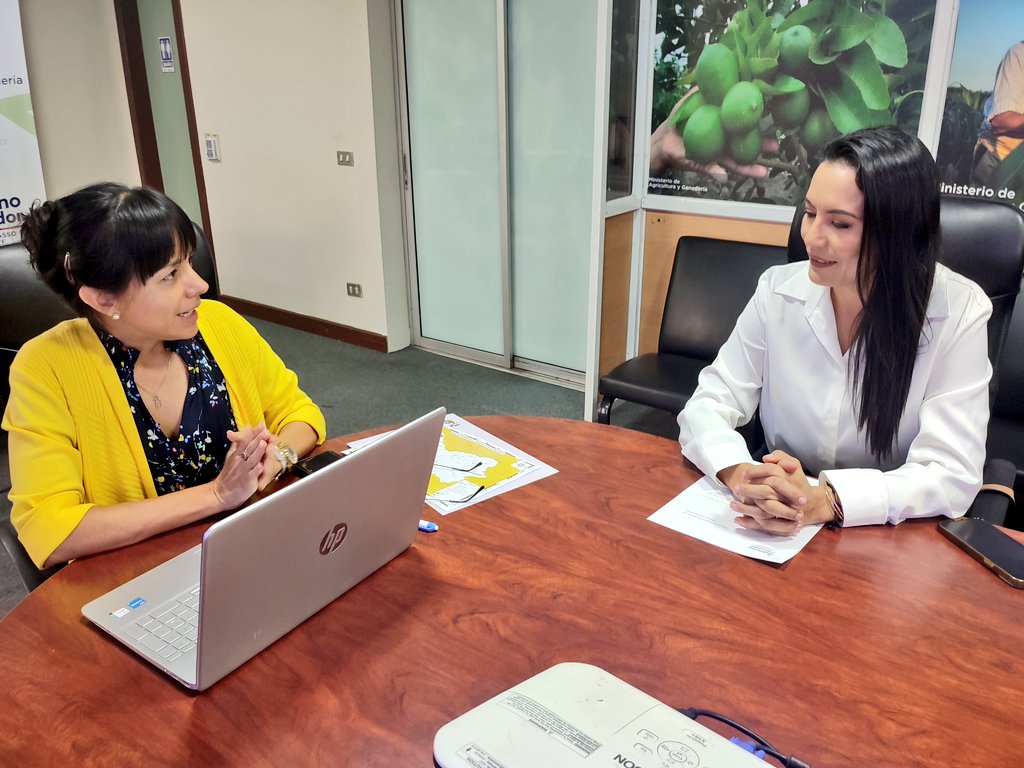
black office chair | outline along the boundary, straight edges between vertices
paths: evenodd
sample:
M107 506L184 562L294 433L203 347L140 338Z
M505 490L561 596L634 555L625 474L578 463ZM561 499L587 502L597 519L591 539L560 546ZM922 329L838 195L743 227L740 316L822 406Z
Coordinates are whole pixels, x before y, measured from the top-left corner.
M1012 506L1005 524L1010 527L1024 529L1024 305L1015 306L1000 362L1000 385L992 407L986 446L988 456L1002 457L1012 462L1015 468L1011 483L1017 503Z
M679 238L667 292L657 352L640 355L617 366L600 379L598 389L601 396L596 417L600 423L609 424L612 405L617 398L677 414L695 390L699 373L713 360L731 332L740 314L754 292L760 275L769 267L787 262L787 250L783 247L690 236Z
M1024 416L1024 393L1015 387L1004 399L999 396L1004 363L1013 372L1015 381L1024 384L1024 372L1021 361L1015 358L1019 348L1004 351L1024 270L1024 216L1016 208L993 202L943 195L940 204L940 222L942 237L941 263L977 283L991 300L993 311L988 326L988 351L993 370L989 393L993 414L1002 411ZM1013 487L1017 471L1013 463L1001 457L1013 458L1024 452L1024 440L1016 451L1003 453L998 446L989 446L984 479L985 486L967 514L1003 525L1013 498L1012 489L1008 497L1003 489ZM791 225L788 248L790 261L807 260L807 254L800 232L804 208L799 205Z
M21 243L0 247L0 370L2 374L2 389L0 393L0 412L5 407L9 393L9 369L15 355L24 343L64 320L76 317L75 311L41 281L29 262L28 252ZM11 557L27 590L32 591L62 566L41 570L37 569L18 540L16 531L5 514L0 522L0 542ZM210 287L203 297L216 299L220 295L219 282L214 256L200 227L193 223L196 235L196 247L193 257L193 266ZM0 493L6 492L8 488L0 488Z

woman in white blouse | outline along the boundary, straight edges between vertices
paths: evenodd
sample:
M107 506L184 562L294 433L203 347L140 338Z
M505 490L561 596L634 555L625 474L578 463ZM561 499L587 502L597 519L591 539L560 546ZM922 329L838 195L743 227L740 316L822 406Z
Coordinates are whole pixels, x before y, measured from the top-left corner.
M715 362L702 372L698 389L678 416L683 453L702 471L731 489L738 525L785 535L805 524L861 525L940 515L962 516L980 488L988 415L987 322L992 305L977 284L936 263L940 248L938 180L934 160L919 139L887 126L855 132L830 143L808 189L801 232L810 260L768 269ZM735 428L749 421L759 407L769 453L757 464ZM811 485L806 477L818 475L819 485Z

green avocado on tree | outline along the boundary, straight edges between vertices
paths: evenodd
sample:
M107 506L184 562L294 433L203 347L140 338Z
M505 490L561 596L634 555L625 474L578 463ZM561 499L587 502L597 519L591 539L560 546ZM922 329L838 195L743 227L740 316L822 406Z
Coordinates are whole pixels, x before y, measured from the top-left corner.
M679 85L698 88L681 101L669 120L681 132L687 159L704 164L727 158L741 164L769 161L760 157L763 139L778 138L785 147L796 148L794 157L804 166L836 135L871 126L896 123L894 115L899 105L889 92L908 63L908 47L901 28L884 11L886 4L870 0L810 0L805 5L769 0L748 0L746 7L733 14L724 31L716 38L714 30L693 66L679 79Z

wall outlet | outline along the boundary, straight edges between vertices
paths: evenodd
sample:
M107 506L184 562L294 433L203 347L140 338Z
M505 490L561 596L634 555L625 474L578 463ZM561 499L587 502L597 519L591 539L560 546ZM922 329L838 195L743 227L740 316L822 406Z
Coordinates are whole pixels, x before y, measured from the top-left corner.
M340 166L354 166L354 153L350 151L337 151L337 161Z
M347 295L351 297L359 298L363 298L362 288L361 284L353 283L347 283Z

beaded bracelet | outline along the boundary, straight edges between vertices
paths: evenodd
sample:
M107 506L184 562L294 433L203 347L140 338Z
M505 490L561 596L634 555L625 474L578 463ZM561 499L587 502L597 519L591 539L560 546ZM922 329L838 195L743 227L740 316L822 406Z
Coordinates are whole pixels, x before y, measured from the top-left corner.
M831 483L826 479L824 483L826 498L830 506L833 513L833 519L826 523L825 528L834 529L843 527L844 519L844 514L842 505L837 493Z

